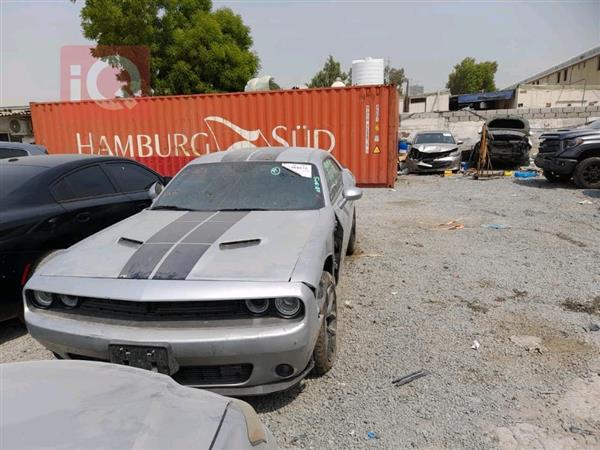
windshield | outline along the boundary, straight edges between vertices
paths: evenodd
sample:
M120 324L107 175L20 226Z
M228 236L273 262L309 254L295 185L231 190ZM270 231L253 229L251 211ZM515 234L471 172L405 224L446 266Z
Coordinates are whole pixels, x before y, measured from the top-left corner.
M223 162L217 163L190 165L169 183L160 197L151 209L174 209L208 211L237 210L299 210L320 209L324 205L322 193L321 181L315 166L311 164L276 162Z
M424 133L422 134L418 134L415 139L415 144L441 144L439 143L448 144L455 144L455 141L451 134L452 133Z
M17 165L10 163L0 164L0 199L5 199L13 192L14 192L20 188L32 178L45 170L45 168L41 167Z
M587 128L593 129L600 130L600 120L596 120L592 122L584 126Z

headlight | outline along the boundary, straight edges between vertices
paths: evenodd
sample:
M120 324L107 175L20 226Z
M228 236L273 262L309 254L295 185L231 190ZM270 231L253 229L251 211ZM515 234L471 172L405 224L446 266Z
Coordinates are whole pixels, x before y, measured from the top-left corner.
M299 299L290 297L285 297L283 298L277 298L275 301L275 307L278 313L283 317L287 318L291 318L297 315L301 308L301 304Z
M63 294L59 294L59 298L65 307L70 308L74 308L78 306L79 300L80 299L76 296L67 295Z
M50 293L42 291L34 291L33 294L35 301L37 305L43 308L47 308L51 306L53 302L54 298L52 293Z
M252 313L258 315L265 313L269 307L269 299L253 299L251 300L245 300L245 304L248 310Z
M583 143L583 139L581 138L577 138L575 139L570 139L565 141L564 149L566 150L577 146Z

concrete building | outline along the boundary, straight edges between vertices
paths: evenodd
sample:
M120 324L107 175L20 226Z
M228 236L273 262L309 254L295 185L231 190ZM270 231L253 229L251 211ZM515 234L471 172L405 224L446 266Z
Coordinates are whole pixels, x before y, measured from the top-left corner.
M416 113L419 112L428 112L449 111L450 90L440 90L435 92L425 93L421 95L413 96L409 96L408 99L401 97L400 102L400 112Z
M31 121L31 115L29 107L22 106L20 107L0 107L0 141L32 143L34 139Z
M572 107L594 106L600 104L600 85L550 85L524 84L516 87L513 104L513 108L549 108Z
M539 85L596 85L600 86L600 45L559 64L521 81L508 89L514 88L518 85L528 84Z

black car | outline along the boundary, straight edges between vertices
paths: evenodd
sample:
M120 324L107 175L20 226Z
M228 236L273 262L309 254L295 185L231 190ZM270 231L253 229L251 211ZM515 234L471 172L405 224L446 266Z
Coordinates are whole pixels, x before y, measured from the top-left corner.
M532 147L529 122L524 118L517 116L509 116L505 117L497 117L487 121L487 145L492 164L509 167L514 167L524 165L529 165L529 153ZM480 142L476 142L473 152L475 162L479 157L479 152Z
M48 154L47 150L44 146L33 144L27 144L15 142L0 142L0 159L12 158L17 157L27 156L42 155Z
M0 321L22 314L21 289L39 262L52 251L68 247L98 231L134 214L151 204L149 189L155 182L164 185L168 180L137 162L123 158L76 155L48 155L5 159L0 160Z
M600 189L600 121L595 121L585 128L576 129L553 133L546 133L540 136L539 152L535 160L535 164L543 169L543 173L547 180L554 182L568 181L572 178L576 185L581 188L592 189Z

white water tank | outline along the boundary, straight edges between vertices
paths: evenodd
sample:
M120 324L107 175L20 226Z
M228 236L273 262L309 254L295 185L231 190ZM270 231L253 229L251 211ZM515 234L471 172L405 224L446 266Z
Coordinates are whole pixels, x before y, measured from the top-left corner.
M268 76L259 77L251 79L247 82L245 88L245 92L265 91L269 91L271 82L274 77L266 75Z
M385 64L384 59L376 59L368 57L360 60L352 60L352 85L375 85L384 84L384 70Z

